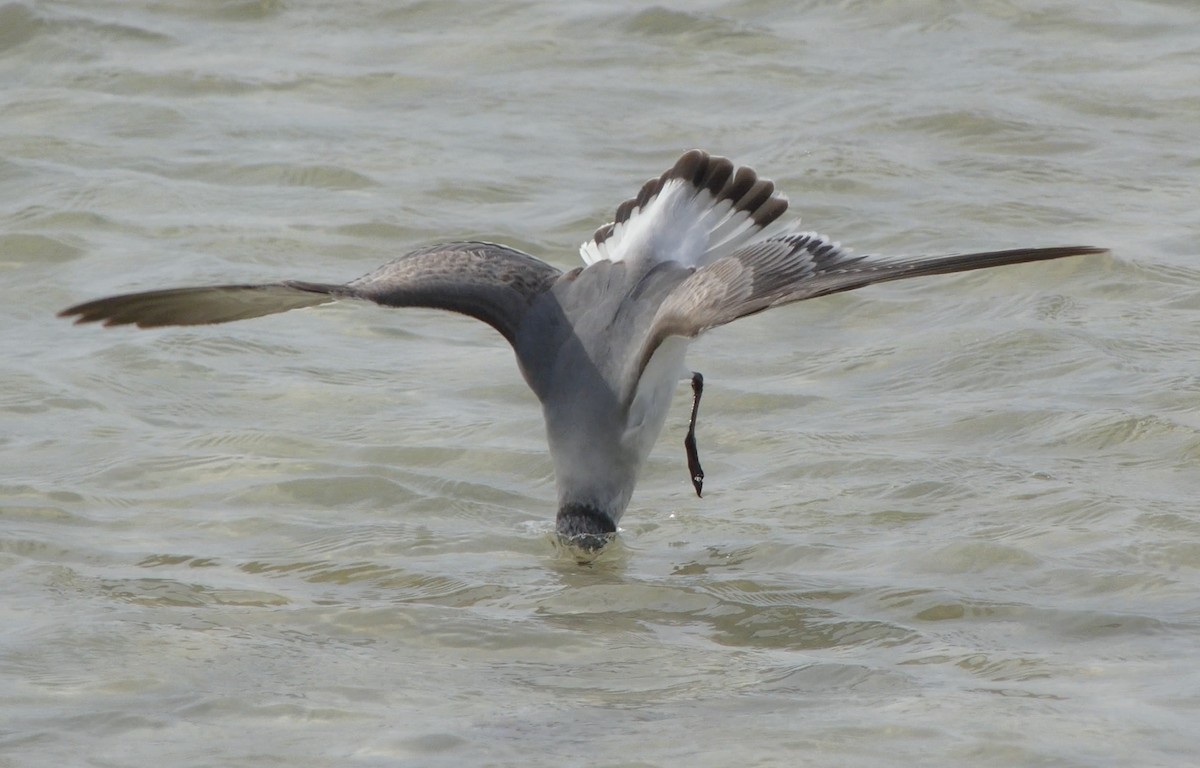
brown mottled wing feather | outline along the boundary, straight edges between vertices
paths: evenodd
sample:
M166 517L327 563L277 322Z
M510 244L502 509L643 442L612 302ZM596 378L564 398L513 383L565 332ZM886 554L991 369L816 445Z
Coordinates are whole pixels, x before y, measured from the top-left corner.
M1086 246L1031 248L947 256L894 259L853 255L816 233L803 233L767 240L747 246L696 271L667 297L657 313L639 359L638 376L662 341L669 336L693 337L707 330L775 306L863 287L874 283L1080 255L1104 253L1105 249Z
M416 251L383 266L345 286L354 296L392 307L422 307L442 309L467 315L489 324L512 342L519 325L531 303L562 275L562 271L532 256L508 247L489 243L470 242L439 245Z
M169 289L109 297L76 305L60 312L60 317L75 316L78 322L102 321L105 325L134 324L143 327L223 323L317 305L344 298L368 300L387 306L437 308L461 313L488 323L511 341L528 305L562 274L558 269L520 251L491 243L466 242L436 245L405 255L350 283L342 285L289 281L257 285L224 285Z

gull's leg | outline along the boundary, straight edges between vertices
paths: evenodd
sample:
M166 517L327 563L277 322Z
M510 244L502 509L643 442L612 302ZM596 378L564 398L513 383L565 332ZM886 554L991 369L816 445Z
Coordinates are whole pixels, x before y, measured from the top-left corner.
M691 379L693 394L693 401L688 432L684 441L690 477L698 497L702 496L702 489L704 474L699 461L695 435L696 420L703 389L703 374L693 371Z

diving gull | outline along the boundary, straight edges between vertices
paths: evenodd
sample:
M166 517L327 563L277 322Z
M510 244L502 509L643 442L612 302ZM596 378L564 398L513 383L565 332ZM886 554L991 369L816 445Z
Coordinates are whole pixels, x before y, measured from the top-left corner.
M420 248L344 285L299 281L190 287L126 294L85 302L59 312L81 323L134 324L143 328L225 323L348 299L368 300L389 307L428 307L462 313L491 325L513 346L520 371L542 405L558 493L557 532L566 541L592 552L612 539L652 447L660 433L678 382L691 380L693 401L685 447L689 473L697 495L704 477L696 451L695 424L704 378L684 366L688 344L707 330L777 306L888 281L1105 252L1090 246L1026 248L944 256L903 258L856 255L822 235L784 226L780 218L789 206L770 181L721 157L693 149L617 208L614 221L601 227L580 248L585 266L565 271L511 247L487 242L451 242Z

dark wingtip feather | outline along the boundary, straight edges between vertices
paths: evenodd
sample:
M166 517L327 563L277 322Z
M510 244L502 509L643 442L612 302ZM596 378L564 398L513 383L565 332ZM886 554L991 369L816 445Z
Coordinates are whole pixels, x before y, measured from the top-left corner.
M696 186L700 186L703 179L707 172L709 159L709 155L702 150L693 149L684 153L675 163L671 170L664 174L664 178L677 178L687 180Z
M746 166L737 167L728 158L710 154L700 149L692 149L681 155L671 168L661 175L645 182L636 196L621 203L617 208L613 222L602 226L594 232L591 242L601 244L614 235L616 226L626 222L658 195L670 180L684 180L698 192L707 191L715 201L729 200L735 210L746 212L753 220L756 227L760 229L777 220L788 208L787 200L775 194L774 182L759 177L754 170Z
M697 182L697 186L707 189L714 196L718 195L728 182L734 171L735 165L727 158L714 155L709 157L708 169L703 178Z

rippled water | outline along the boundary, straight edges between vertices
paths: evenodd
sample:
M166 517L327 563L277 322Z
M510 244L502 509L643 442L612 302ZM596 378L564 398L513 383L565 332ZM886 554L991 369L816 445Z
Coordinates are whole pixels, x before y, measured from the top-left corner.
M1063 0L627 3L49 1L0 5L0 571L0 765L32 765L1194 765L1200 704L1200 314L1199 8L1191 1ZM626 517L621 543L588 567L554 550L554 489L538 408L497 335L479 323L437 313L338 305L222 327L148 332L70 327L54 311L109 292L196 282L351 278L417 245L459 236L503 241L573 267L576 247L627 195L692 145L728 155L775 179L807 224L863 251L913 253L1075 242L1111 246L1113 255L882 286L766 313L717 331L694 346L691 362L708 380L699 429L707 496L693 497L681 448L688 398L680 397Z

